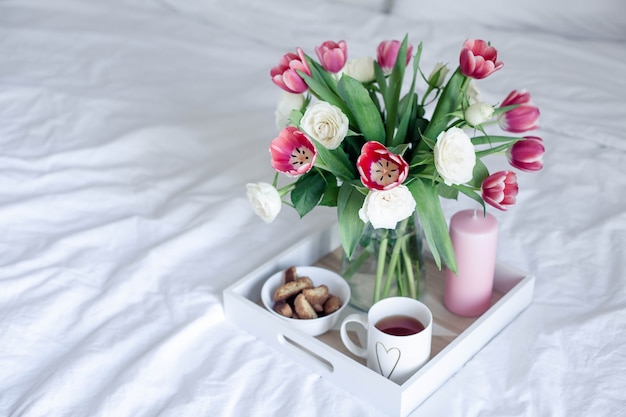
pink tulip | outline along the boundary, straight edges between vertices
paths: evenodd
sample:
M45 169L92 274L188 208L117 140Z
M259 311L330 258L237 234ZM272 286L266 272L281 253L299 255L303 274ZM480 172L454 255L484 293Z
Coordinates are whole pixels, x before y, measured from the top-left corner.
M326 41L321 45L316 47L315 50L318 57L323 68L332 73L337 73L343 68L347 60L347 47L346 42L342 40L338 43L333 41Z
M513 171L499 171L487 177L482 184L482 196L484 201L489 204L498 209L505 211L509 208L514 206L516 202L516 197L518 193L518 187L516 175Z
M270 74L273 82L278 86L289 93L298 94L305 92L308 88L307 84L297 72L299 70L310 76L311 72L306 61L304 53L301 48L297 48L297 54L293 53L288 53L283 56L279 62L279 64L271 69Z
M479 40L467 39L464 44L460 54L460 67L463 75L476 79L482 79L503 67L503 62L497 62L497 50L493 47L483 40Z
M309 171L313 166L315 162L317 154L314 144L306 137L304 133L292 126L288 126L281 130L278 137L273 140L270 145L270 151L272 159L271 164L276 171L281 172L289 176L299 176Z
M401 42L397 40L387 40L380 43L377 48L377 59L378 63L383 71L386 73L390 73L394 66L401 46ZM408 65L409 61L410 61L413 49L413 45L408 45L407 47L406 64Z
M361 154L357 160L357 168L359 172L362 183L369 189L376 190L389 190L401 184L407 178L409 167L407 163L401 155L395 154L388 151L386 147L380 143L375 141L369 141L362 147Z
M539 108L532 104L530 93L524 90L520 91L514 90L505 98L500 107L504 107L512 105L519 105L518 107L503 113L498 116L498 123L503 130L514 133L520 133L539 128L539 123L540 112Z
M522 140L517 142L510 147L507 153L508 160L512 166L523 171L532 172L541 170L543 166L543 157L545 150L542 139L535 136L527 136Z

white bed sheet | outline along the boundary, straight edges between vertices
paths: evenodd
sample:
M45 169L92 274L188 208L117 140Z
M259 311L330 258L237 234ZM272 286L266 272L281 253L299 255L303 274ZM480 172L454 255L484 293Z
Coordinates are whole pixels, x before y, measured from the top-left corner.
M514 88L528 88L542 111L540 135L548 146L542 172L518 177L521 190L516 208L496 214L500 222L499 259L536 275L534 302L411 415L418 416L626 416L626 205L622 195L626 187L626 44L613 27L611 40L592 32L583 36L519 27L512 29L475 20L420 18L418 13L381 14L332 2L154 1L0 1L0 416L117 416L231 416L304 415L379 416L374 409L277 353L224 318L221 291L263 261L281 252L306 234L336 221L334 211L320 208L302 220L288 208L269 226L251 212L243 185L272 178L266 148L276 132L272 113L280 93L267 74L283 54L299 45L308 50L326 39L347 39L351 56L372 55L379 40L399 38L408 32L413 42L424 41L424 66L442 60L456 65L460 46L467 37L489 39L499 50L506 67L480 85L485 98L496 103ZM447 217L471 203L444 201Z

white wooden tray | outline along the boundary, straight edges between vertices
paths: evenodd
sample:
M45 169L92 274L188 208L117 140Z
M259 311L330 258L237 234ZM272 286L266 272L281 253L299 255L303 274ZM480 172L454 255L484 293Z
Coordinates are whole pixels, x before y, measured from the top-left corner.
M266 262L223 291L226 316L234 323L272 346L282 354L307 367L310 371L318 374L387 415L405 417L428 397L531 303L534 287L534 277L518 270L501 264L496 265L494 288L491 308L478 318L462 318L451 313L442 305L444 273L438 270L430 258L426 260L427 292L423 301L431 308L434 318L433 338L431 358L421 369L402 385L390 381L366 367L363 360L350 354L342 345L337 327L319 337L312 337L294 328L286 321L268 312L262 305L260 299L261 286L269 276L292 265L317 265L337 270L341 254L336 226L309 237L279 256ZM356 310L347 307L342 314L346 316Z

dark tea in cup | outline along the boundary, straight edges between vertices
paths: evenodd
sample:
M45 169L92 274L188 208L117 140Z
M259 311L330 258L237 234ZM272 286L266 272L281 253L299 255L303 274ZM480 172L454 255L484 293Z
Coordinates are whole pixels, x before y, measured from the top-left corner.
M425 326L417 319L413 317L405 315L395 315L386 317L378 321L375 325L377 329L387 334L395 336L406 336L416 334L425 329Z
M431 351L433 319L430 309L423 303L418 300L407 297L389 297L377 302L371 307L366 315L359 313L350 314L342 322L340 329L341 340L348 351L357 356L366 359L367 367L386 378L398 384L402 384L406 381L429 360ZM366 331L366 340L364 345L355 343L348 333L348 324L358 325Z

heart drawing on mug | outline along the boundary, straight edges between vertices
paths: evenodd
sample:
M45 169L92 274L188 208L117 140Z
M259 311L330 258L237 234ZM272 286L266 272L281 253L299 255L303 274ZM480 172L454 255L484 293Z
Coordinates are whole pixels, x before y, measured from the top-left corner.
M382 375L389 379L393 373L400 360L401 352L397 347L392 347L388 349L380 342L376 342L376 356L381 375Z

